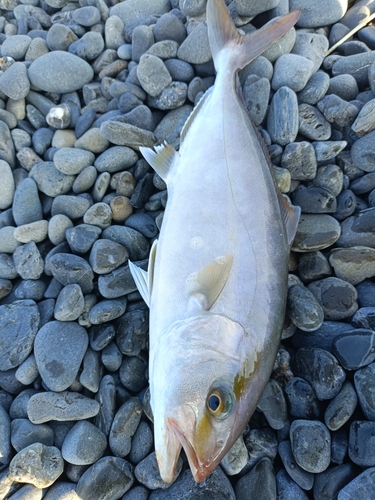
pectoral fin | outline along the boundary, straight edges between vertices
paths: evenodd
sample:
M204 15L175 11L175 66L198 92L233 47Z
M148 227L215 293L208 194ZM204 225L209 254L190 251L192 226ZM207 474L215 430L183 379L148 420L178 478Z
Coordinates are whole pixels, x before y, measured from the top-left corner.
M295 237L300 217L301 211L300 207L293 206L287 197L279 192L278 192L280 203L281 213L284 223L286 229L288 244L291 245Z
M153 168L158 175L166 182L167 182L168 175L174 163L178 158L178 154L174 148L170 144L169 146L165 141L164 145L155 146L155 152L151 148L139 147L140 151L146 160Z
M150 299L152 288L153 281L154 263L155 262L157 245L158 240L154 240L151 248L149 257L148 270L147 272L135 265L129 260L129 268L136 285L143 299L150 308Z
M190 308L208 310L212 307L222 291L228 279L233 263L233 255L226 255L218 258L214 261L201 269L197 272L191 274L188 278L187 283L188 291L190 298L189 304Z

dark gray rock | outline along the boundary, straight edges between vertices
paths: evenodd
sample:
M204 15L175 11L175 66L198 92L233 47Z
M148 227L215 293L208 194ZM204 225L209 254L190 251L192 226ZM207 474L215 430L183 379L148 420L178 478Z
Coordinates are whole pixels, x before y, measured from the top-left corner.
M336 198L328 189L312 186L305 187L301 185L293 192L291 198L294 205L300 206L303 213L335 213L337 208Z
M5 408L0 404L0 430L2 437L0 445L0 463L2 467L6 466L10 463L12 454L11 449L11 423L10 418Z
M139 232L131 228L122 226L113 225L103 231L102 237L107 238L120 244L124 246L127 250L129 254L129 258L133 261L136 261L144 259L148 257L149 250L150 248L149 243L145 237Z
M132 438L131 449L129 455L129 459L132 464L136 465L143 460L152 452L153 446L153 434L148 423L144 421L140 421L138 426Z
M61 451L64 459L68 462L77 465L88 465L96 462L103 454L107 445L107 440L104 434L94 425L86 421L82 421L76 423L67 434L64 440Z
M308 288L315 296L320 303L324 311L325 319L329 319L338 320L347 318L353 315L358 310L357 293L353 285L336 277L329 277L309 284Z
M345 381L341 390L334 399L332 399L326 409L324 417L325 424L331 431L335 431L342 427L350 418L354 412L356 408L358 400L357 395L353 386L350 381Z
M30 445L37 442L41 443L46 446L52 446L54 443L54 433L52 428L46 424L39 424L39 425L31 423L28 419L13 419L11 423L11 442L17 453L18 452Z
M301 467L296 462L295 458L292 452L291 443L289 440L280 442L278 449L279 454L283 464L290 478L300 487L305 490L311 490L313 486L314 480L314 475L310 472Z
M280 384L275 379L271 379L266 386L260 399L257 406L259 410L261 410L265 417L271 428L278 430L283 428L285 426L287 419L287 410L286 401Z
M328 74L320 70L319 70L310 77L305 86L297 95L299 103L303 103L313 105L322 99L326 93L329 87L330 80Z
M371 421L361 421L357 420L351 423L349 434L349 442L348 453L351 460L356 464L362 467L373 467L375 463L375 450L374 446L375 436L375 422Z
M39 372L44 382L49 389L53 391L64 391L72 384L78 372L84 355L88 345L88 336L85 329L76 323L68 322L52 321L43 326L38 332L34 344L34 353Z
M185 103L187 95L187 84L183 82L172 82L165 87L161 92L161 93L154 97L148 97L147 102L148 106L152 108L163 110L167 110L174 109L180 107Z
M132 446L132 438L139 424L142 413L142 406L138 398L130 398L120 407L115 416L112 424L109 436L109 445L113 454L120 457L124 457L128 455Z
M52 275L61 283L64 285L75 283L81 286L83 294L90 293L93 289L93 282L94 274L89 264L81 257L66 253L57 253L50 258L50 267Z
M298 377L293 377L285 386L284 390L288 404L289 411L292 416L297 418L312 419L317 419L320 415L320 405L312 386L302 378Z
M84 298L81 287L77 284L68 284L62 289L57 298L54 310L54 319L61 321L73 321L77 319L82 313L84 309Z
M30 83L28 78L26 66L21 62L15 62L1 75L0 80L0 90L8 97L14 100L22 99L26 97L30 90Z
M280 470L276 475L276 481L278 500L308 500L307 496L304 492L291 478L288 473L284 470Z
M353 76L357 82L360 89L368 86L369 80L368 72L371 65L375 60L374 52L366 52L339 58L334 63L332 67L332 75L335 76L345 74L349 74Z
M101 324L108 321L111 321L121 316L125 311L127 302L125 298L115 299L103 300L99 302L92 307L89 312L89 320L91 324L96 325Z
M18 185L16 191L15 189L12 212L15 223L19 226L44 219L43 218L42 206L39 198L37 185L34 180L30 178L26 178Z
M71 249L75 252L80 254L84 254L89 251L94 243L99 237L102 231L99 227L93 225L87 224L80 224L74 227L66 229L66 239Z
M375 338L373 331L359 328L355 330L350 330L346 333L336 336L332 343L333 352L337 357L344 368L348 370L356 370L373 362L375 358L374 346Z
M153 452L145 458L145 459L138 463L134 470L135 476L138 482L144 485L149 489L153 490L164 489L168 488L168 483L164 482L161 477L157 463L155 452ZM175 482L181 471L182 467L182 460L180 456L177 462L174 476L172 482ZM165 497L168 498L173 498L171 497ZM189 473L191 475L190 470Z
M299 118L299 133L311 140L319 141L323 141L329 139L331 135L331 126L328 121L324 118L323 114L317 109L309 104L301 104L298 106Z
M267 120L267 129L273 142L282 146L286 145L294 141L297 135L299 126L298 109L298 102L295 92L287 87L280 87L274 95L271 102Z
M340 490L356 477L358 472L356 467L351 464L345 464L330 468L323 472L316 475L314 486L314 497L318 500L329 500L336 497Z
M274 470L270 459L266 457L260 460L251 471L244 476L240 478L236 485L235 490L236 500L244 500L250 497L256 497L260 500L265 500L268 498L276 498L276 483Z
M264 77L259 79L257 75L249 75L243 87L243 94L244 96L246 109L255 126L259 126L263 121L267 112L270 93L270 84L268 79Z
M340 500L344 500L349 497L352 500L362 500L373 495L374 491L374 480L373 476L375 471L375 468L369 468L363 472L354 479L347 484L338 494L337 499Z
M329 466L331 453L331 441L330 434L326 426L319 421L295 420L291 425L290 429L291 449L298 465L308 472L316 473L323 472Z
M116 321L116 341L119 348L122 353L128 356L136 356L140 354L141 350L145 349L147 344L148 324L148 311L145 309L137 309L127 312Z
M295 92L301 91L306 85L313 72L314 66L313 62L309 59L295 53L290 54L282 54L277 60L274 67L274 72L271 85L273 90L277 91L279 89L283 86L287 86Z
M370 420L374 420L375 411L375 407L372 395L372 385L375 378L375 364L373 363L360 369L355 372L354 381L355 387L357 392L360 405L365 416Z
M146 387L147 383L146 374L147 363L143 357L130 356L130 357L124 359L121 365L119 373L120 378L121 382L127 390L134 392L138 392L142 390Z
M15 268L18 274L24 279L39 279L43 272L44 268L44 263L42 257L36 244L32 240L31 242L18 246L15 251L13 255L13 259Z
M61 194L65 194L69 192L75 179L75 176L64 174L57 169L51 161L37 163L32 167L29 175L37 184L39 191L50 197L55 197Z
M304 282L308 282L320 279L330 275L331 273L331 268L327 259L321 252L318 251L301 254L299 259L298 266L299 275Z
M124 296L137 290L136 286L133 279L128 265L124 266L121 266L114 270L98 278L98 288L101 295L105 298L112 299Z
M350 74L341 74L330 79L327 94L333 94L337 96L346 101L352 100L357 98L358 92L358 85L356 79Z
M288 169L291 175L292 179L301 180L310 180L315 178L317 167L317 163L313 146L309 142L304 141L300 142L294 142L287 144L282 155L281 164L282 167Z
M294 241L292 247L293 250L299 252L311 252L324 249L330 246L339 239L341 232L341 227L337 220L326 214L302 214L299 223Z
M94 272L98 274L107 274L120 266L127 261L129 255L125 247L119 243L105 238L103 238L94 242L90 252L89 261Z

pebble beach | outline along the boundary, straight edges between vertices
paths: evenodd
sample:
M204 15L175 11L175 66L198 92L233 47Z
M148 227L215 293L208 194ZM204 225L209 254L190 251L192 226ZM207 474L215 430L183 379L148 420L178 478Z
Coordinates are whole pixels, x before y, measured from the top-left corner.
M166 142L179 149L180 133L189 113L216 79L205 22L206 0L0 0L0 500L370 500L375 498L375 54L375 0L225 0L239 32L246 34L293 10L302 9L298 24L238 74L246 109L269 151L278 187L303 211L290 257L287 308L282 338L273 373L247 429L213 473L201 483L195 484L183 452L171 486L160 478L153 446L153 428L148 386L148 309L132 280L128 260L147 270L149 251L161 228L167 197L166 185L143 158L138 149ZM193 199L185 211L199 210Z

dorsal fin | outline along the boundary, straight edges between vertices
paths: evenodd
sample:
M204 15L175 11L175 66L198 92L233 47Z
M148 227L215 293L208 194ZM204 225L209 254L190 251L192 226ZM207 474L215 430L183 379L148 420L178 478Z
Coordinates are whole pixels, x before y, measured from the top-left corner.
M146 160L152 167L159 176L167 183L168 175L173 165L177 160L178 154L172 146L164 142L165 145L155 146L155 151L150 148L144 147L138 148Z
M217 299L225 285L229 276L233 262L233 256L231 255L219 257L209 264L202 268L197 272L191 274L187 280L187 290L190 297L189 304L190 309L194 308L194 304L202 310L209 310L213 305Z
M291 246L295 237L298 225L301 212L300 207L292 205L288 197L284 195L278 190L277 191L279 197L281 213L284 223L286 231L288 243Z
M205 93L198 102L188 117L183 127L180 135L180 139L181 143L182 143L186 136L195 118L205 102L212 92L213 88L213 86L212 85Z

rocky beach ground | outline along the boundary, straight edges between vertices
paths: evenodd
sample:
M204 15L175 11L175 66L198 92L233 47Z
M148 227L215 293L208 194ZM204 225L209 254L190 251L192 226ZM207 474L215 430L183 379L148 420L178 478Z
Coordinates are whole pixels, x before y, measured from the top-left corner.
M0 0L0 498L16 500L208 500L370 500L375 498L375 174L375 27L368 23L375 11L375 1L317 0L234 0L227 3L238 28L245 34L294 9L303 9L298 24L239 74L247 110L267 145L280 189L303 211L291 255L287 314L282 341L272 377L246 431L213 474L197 486L182 454L172 486L161 481L155 459L147 374L148 312L129 272L128 258L146 269L150 247L160 229L167 198L166 185L141 156L138 148L166 141L178 149L180 132L188 115L215 78L205 22L205 0L84 0ZM328 50L361 23L363 27L327 55ZM186 210L199 210L192 199Z

